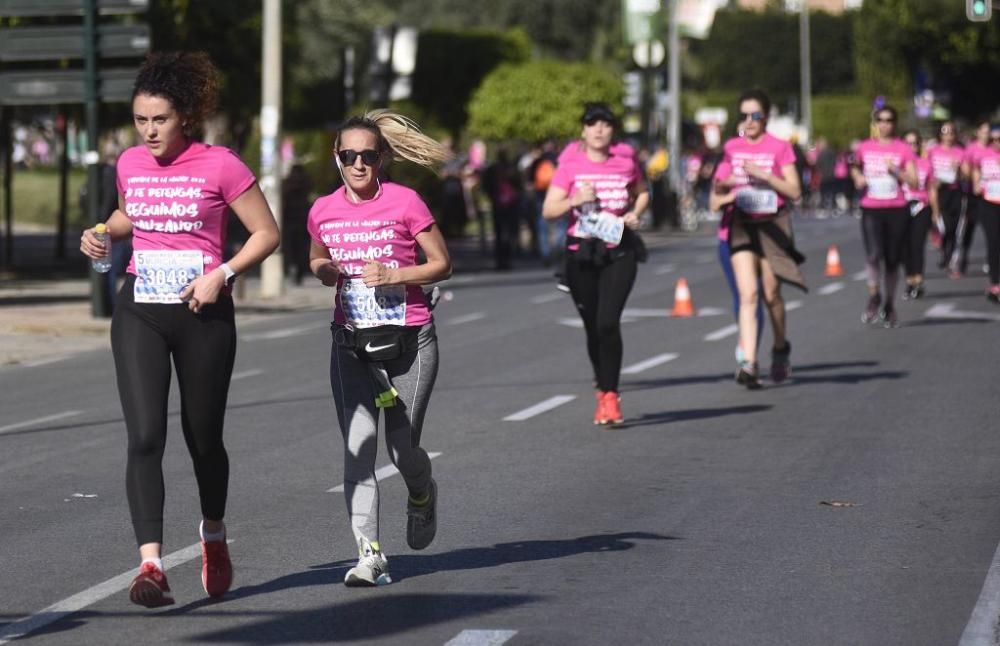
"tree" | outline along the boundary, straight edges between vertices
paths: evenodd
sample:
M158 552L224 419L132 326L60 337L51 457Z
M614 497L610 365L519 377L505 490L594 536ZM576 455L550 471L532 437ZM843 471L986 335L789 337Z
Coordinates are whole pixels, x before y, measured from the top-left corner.
M471 134L491 140L506 140L539 141L549 138L563 139L578 135L581 110L585 101L608 101L621 113L622 86L619 76L603 67L585 63L567 63L549 60L540 60L518 65L503 65L488 76L473 96L469 108L469 130Z

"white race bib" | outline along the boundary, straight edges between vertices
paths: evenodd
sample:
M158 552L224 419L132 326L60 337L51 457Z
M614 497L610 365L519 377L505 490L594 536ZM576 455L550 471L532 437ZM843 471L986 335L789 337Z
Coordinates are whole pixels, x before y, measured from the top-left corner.
M391 285L375 287L367 287L361 278L343 280L338 291L340 305L348 324L357 328L366 328L387 325L405 325L406 315L406 285Z
M917 200L909 202L909 207L911 216L916 216L927 206L924 202Z
M866 177L867 187L867 197L879 200L891 200L897 198L899 190L899 184L895 177L887 176L876 176Z
M192 250L150 250L134 252L134 262L136 277L133 293L135 303L182 304L179 294L191 281L204 273L204 260L202 251Z
M940 183L949 185L955 183L957 176L955 167L949 166L950 167L935 168L935 174L937 179Z
M998 203L1000 203L1000 180L989 180L984 183L984 198L988 201Z
M767 215L777 213L778 209L778 195L774 190L762 188L746 187L739 190L736 195L735 206L746 213L754 215Z
M576 225L576 237L585 238L597 238L607 243L616 245L620 244L624 231L624 218L607 212L601 212L593 215L581 215L578 219Z

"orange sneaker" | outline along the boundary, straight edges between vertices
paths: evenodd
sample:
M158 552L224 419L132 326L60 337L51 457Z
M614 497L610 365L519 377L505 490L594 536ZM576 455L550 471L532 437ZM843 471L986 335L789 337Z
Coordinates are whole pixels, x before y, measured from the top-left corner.
M604 393L603 399L604 403L604 412L607 421L604 423L619 424L624 421L620 406L620 397L616 391L609 391Z
M202 542L202 559L203 563L202 576L203 587L208 595L212 597L221 597L230 589L233 578L233 571L226 540L218 541Z
M129 587L129 597L133 603L150 608L155 608L174 604L174 599L164 573L151 562L146 562L141 565L138 575L134 577Z
M594 394L597 402L594 418L594 425L600 425L607 424L609 421L605 407L605 393L599 390Z

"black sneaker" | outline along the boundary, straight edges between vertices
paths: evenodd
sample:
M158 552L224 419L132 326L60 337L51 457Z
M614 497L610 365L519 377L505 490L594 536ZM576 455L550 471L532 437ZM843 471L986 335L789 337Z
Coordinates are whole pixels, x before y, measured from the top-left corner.
M780 383L787 379L790 375L791 371L790 360L791 344L786 340L785 348L781 350L772 349L770 375L773 382Z
M745 361L741 363L736 375L736 382L750 390L760 389L762 385L758 375L758 369L756 363Z
M919 283L914 285L911 291L911 298L915 300L923 298L925 294L925 289L923 283Z
M861 318L862 322L868 324L873 323L878 319L881 302L881 298L879 293L871 295L862 314Z

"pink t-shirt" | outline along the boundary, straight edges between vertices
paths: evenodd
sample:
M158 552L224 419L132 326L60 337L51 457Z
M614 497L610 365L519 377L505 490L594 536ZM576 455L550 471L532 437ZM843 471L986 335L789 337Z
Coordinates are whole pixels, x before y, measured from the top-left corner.
M346 274L341 276L338 283L334 309L334 323L344 324L348 322L344 307L352 307L349 295L351 285L345 290L345 280L351 278L360 279L366 259L376 260L391 268L409 267L418 264L418 246L415 236L436 223L427 206L413 190L395 183L385 182L376 198L358 204L349 200L344 187L316 200L309 212L307 228L312 240L327 249L331 258L339 264ZM386 286L399 290L399 303L405 302L405 308L398 307L393 311L403 311L402 320L392 320L383 316L377 324L425 325L433 320L423 290L419 285ZM386 297L376 289L375 299ZM361 290L360 280L351 282Z
M980 185L982 189L982 198L988 202L995 204L1000 204L1000 153L989 148L985 148L977 155L978 165L981 173L980 180Z
M957 188L960 181L960 167L966 156L965 150L957 146L945 147L940 145L930 149L928 155L933 171L932 179L944 187L951 188Z
M255 183L255 175L234 152L225 147L193 142L179 155L167 163L157 160L145 146L135 146L124 151L117 162L117 188L124 201L126 214L133 224L132 243L134 253L126 271L135 275L135 252L154 250L202 251L205 274L221 265L228 221L227 206Z
M921 157L917 157L915 163L918 179L918 188L912 189L909 185L904 183L903 187L903 191L908 202L918 201L916 202L926 203L928 199L927 187L929 182L932 178L932 162L927 158Z
M898 208L907 206L907 200L899 179L888 171L890 163L901 171L907 162L916 161L912 148L900 139L893 139L885 143L881 143L873 139L869 139L861 143L856 153L856 159L868 185L860 202L861 208Z
M641 180L639 169L634 157L614 154L602 162L591 161L585 154L575 153L570 154L564 149L551 184L566 191L571 198L575 193L577 184L588 182L592 183L602 211L621 217L627 212L631 203L630 188L639 184ZM571 209L570 224L567 231L569 235L576 236L576 226L579 215L576 209Z
M745 171L744 164L751 163L769 170L772 175L780 178L784 177L783 168L790 164L794 165L796 159L790 143L766 133L757 141L752 142L743 137L733 137L725 143L723 157L716 170L715 181L725 180L731 177L735 179L736 207L754 217L767 217L774 214L786 204L785 198L767 184L754 179Z
M969 141L964 149L964 162L969 164L971 168L979 164L980 156L991 151L990 147L982 145L976 140Z

